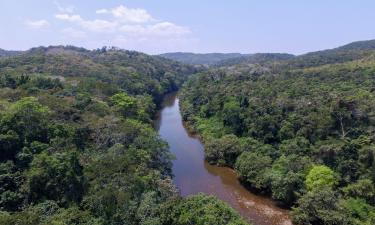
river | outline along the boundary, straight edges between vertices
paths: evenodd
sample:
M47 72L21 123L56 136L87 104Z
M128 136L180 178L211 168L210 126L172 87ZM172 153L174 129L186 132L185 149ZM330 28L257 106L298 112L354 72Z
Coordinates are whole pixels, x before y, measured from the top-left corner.
M198 138L188 133L183 124L178 102L177 93L173 93L165 96L162 107L155 123L161 137L168 142L171 151L176 157L173 163L174 182L183 197L201 192L213 195L221 199L226 202L239 212L240 215L248 221L255 225L291 225L287 210L277 207L274 201L266 197L253 194L242 186L239 182L234 171L230 168L214 166L207 163L204 159L204 146Z

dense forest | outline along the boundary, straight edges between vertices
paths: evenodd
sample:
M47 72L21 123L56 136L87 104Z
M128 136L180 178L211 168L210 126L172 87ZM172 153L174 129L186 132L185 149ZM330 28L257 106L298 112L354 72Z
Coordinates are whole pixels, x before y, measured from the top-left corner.
M231 66L245 63L250 64L274 61L278 61L287 60L294 58L295 56L291 54L279 53L260 53L252 54L230 53L205 53L201 54L195 53L175 52L177 53L167 53L159 55L161 57L177 61L185 64L196 65L203 65L213 67Z
M177 61L183 63L188 64L199 65L197 64L204 65L213 65L225 60L233 59L248 56L248 54L232 53L203 53L199 54L197 53L193 53L178 52L174 53L167 53L159 55L161 57Z
M274 62L279 62L289 60L295 57L295 56L291 54L279 53L255 53L257 54L253 54L234 58L226 59L219 61L212 65L215 67L224 67L235 66L239 64L260 64Z
M102 225L141 224L146 225L230 224L235 225L246 224L233 209L214 197L201 194L182 199L172 182L171 162L173 158L166 144L152 127L152 121L160 101L164 94L177 89L192 74L199 72L198 68L181 64L164 58L149 56L145 54L113 48L104 48L91 51L70 46L56 46L35 48L15 55L3 53L5 57L0 58L0 224L21 225L53 224L58 225Z
M241 182L252 191L268 195L290 209L294 224L371 225L375 222L375 41L362 41L329 50L310 53L299 56L269 53L245 55L236 54L174 55L179 61L190 60L184 64L162 57L114 48L88 50L71 46L38 47L22 52L0 50L0 224L20 225L55 224L119 225L124 224L160 225L247 224L232 208L214 197L201 194L182 199L172 181L172 156L166 142L161 139L151 124L164 95L183 86L179 94L183 117L190 129L200 135L205 145L205 157L209 163L234 168ZM210 64L209 68L186 64Z
M205 157L210 163L234 168L243 184L255 191L267 194L287 207L291 207L291 215L295 224L310 224L317 225L326 224L339 225L344 224L375 225L375 40L354 43L335 49L311 53L299 56L277 55L264 55L255 61L250 57L233 59L190 78L184 85L180 94L182 113L189 127L200 135L205 145Z
M9 51L1 49L0 50L0 57L5 57L12 56L22 53L21 51Z

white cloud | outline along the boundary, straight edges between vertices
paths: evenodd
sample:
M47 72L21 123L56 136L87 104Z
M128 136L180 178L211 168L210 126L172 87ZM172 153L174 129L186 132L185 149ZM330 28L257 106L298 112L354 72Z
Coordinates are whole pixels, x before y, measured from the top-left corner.
M95 13L100 14L105 14L110 12L106 9L100 9L95 11L97 12Z
M138 8L129 8L122 5L119 6L111 9L110 10L106 9L101 9L96 11L97 14L112 14L113 17L122 22L127 23L145 23L149 22L154 21L153 17L144 9Z
M128 34L136 35L140 35L145 34L147 33L147 29L143 26L139 25L122 25L124 26L120 27L120 31L121 31Z
M190 29L185 27L179 26L169 22L162 22L155 24L150 27L150 33L161 36L180 36L185 35L191 33Z
M109 21L96 19L94 20L85 20L80 23L81 26L91 31L100 32L112 32L116 30L117 24L118 23Z
M67 28L66 28L60 31L63 33L68 36L75 38L83 38L87 36L87 34L83 31L79 30L69 27Z
M114 38L114 42L121 45L126 44L127 44L129 40L127 40L129 39L121 35L119 35Z
M62 14L57 14L56 13L55 18L62 20L65 20L71 22L82 22L83 20L80 15L76 15Z
M179 26L169 22L162 22L154 24L144 26L140 25L123 25L120 29L123 33L132 36L148 36L167 37L176 37L185 35L191 33L190 29L185 27Z
M182 36L191 33L190 29L186 27L180 26L170 22L156 22L152 19L151 15L145 16L132 17L131 22L140 21L150 21L146 23L134 23L124 22L129 20L131 12L125 20L117 20L118 17L125 18L124 8L128 10L132 10L134 9L129 9L123 6L119 6L111 11L112 15L113 13L114 20L104 20L100 19L88 20L83 19L80 15L75 14L71 15L69 14L58 14L54 16L58 19L74 23L79 26L90 31L99 32L113 32L118 31L131 36L135 36L139 37L143 35L150 36L162 36L166 37L171 36L171 37ZM95 11L98 13L107 13L108 11L104 9Z
M62 29L61 32L68 38L75 38L71 40L81 41L84 37L85 44L97 47L101 45L111 45L126 48L131 48L137 50L143 50L147 49L151 52L172 50L177 49L182 45L186 46L197 41L191 35L192 31L187 27L183 26L167 21L156 19L144 9L138 8L129 8L122 5L114 8L100 9L95 11L97 17L89 19L82 16L76 13L63 12L61 11L55 15L55 18L69 24L68 28ZM90 36L91 31L96 33Z
M75 9L75 7L71 5L67 6L62 6L59 2L55 1L54 2L54 3L57 8L59 12L64 13L73 13Z
M30 27L28 28L37 29L41 29L45 28L49 26L49 22L45 20L28 20L26 21L25 22L26 26Z
M63 20L74 23L88 30L96 32L109 32L114 31L117 25L117 23L115 22L104 20L97 19L93 20L85 20L79 15L78 15L58 14L54 16L58 19Z

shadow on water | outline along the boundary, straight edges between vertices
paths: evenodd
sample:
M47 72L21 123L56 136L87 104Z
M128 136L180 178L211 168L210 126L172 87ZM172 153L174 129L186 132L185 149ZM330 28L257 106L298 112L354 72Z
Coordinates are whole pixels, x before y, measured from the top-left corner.
M162 108L159 112L155 121L155 128L158 130L161 137L168 142L171 151L176 157L173 163L174 182L180 191L181 195L185 197L189 195L201 192L214 195L228 203L242 215L246 219L255 225L292 225L288 215L288 211L277 206L275 202L266 197L254 194L241 185L237 178L235 171L229 168L210 165L204 159L204 148L199 139L188 133L183 124L179 107L179 101L177 97L177 93L172 93L166 96L162 104Z

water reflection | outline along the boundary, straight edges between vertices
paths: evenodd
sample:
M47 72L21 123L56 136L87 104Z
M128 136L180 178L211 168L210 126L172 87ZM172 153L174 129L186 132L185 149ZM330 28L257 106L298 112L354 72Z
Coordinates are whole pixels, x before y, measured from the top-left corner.
M256 225L290 225L291 223L287 211L276 206L275 202L266 197L255 195L244 188L237 179L235 173L231 168L219 167L208 164L204 159L204 148L200 140L187 132L183 124L179 108L179 102L175 92L165 97L162 107L155 122L155 126L158 130L161 137L169 143L170 150L175 154L176 158L173 163L174 182L179 189L182 196L185 196L201 192L214 195L230 204L234 208L246 219Z

